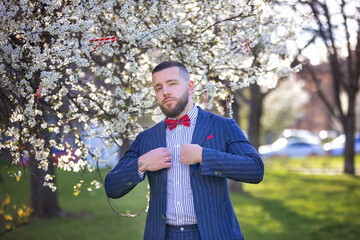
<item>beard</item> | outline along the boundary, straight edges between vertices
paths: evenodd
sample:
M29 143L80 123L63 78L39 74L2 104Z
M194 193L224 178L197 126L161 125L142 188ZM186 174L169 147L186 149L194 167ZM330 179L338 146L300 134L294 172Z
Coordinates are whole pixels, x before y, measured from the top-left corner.
M159 104L160 107L162 112L164 113L164 115L170 118L175 118L175 117L180 115L184 110L187 104L188 104L189 98L187 88L182 95L178 98L176 103L174 107L171 109L172 108L167 108L163 105L165 104ZM168 98L166 98L162 101L164 101Z

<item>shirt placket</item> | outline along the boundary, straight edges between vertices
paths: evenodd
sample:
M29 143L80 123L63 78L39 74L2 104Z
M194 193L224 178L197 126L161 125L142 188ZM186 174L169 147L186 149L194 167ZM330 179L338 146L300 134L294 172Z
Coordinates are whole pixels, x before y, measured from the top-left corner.
M169 213L170 223L177 225L183 225L187 223L188 219L184 218L187 216L187 212L185 208L185 204L189 205L188 200L189 202L188 195L185 191L189 191L189 186L187 186L189 184L186 179L190 177L188 175L189 167L179 163L181 146L186 143L191 143L191 139L192 133L196 120L192 119L189 127L180 124L170 131L168 128L167 133L167 147L170 151L172 155L172 162L173 166L168 170L168 177L172 180L168 179L168 184L170 181L170 186L171 190L168 190L168 195L169 199L168 204L171 204L170 212ZM184 184L186 184L187 188L188 189L184 189ZM190 210L192 215L194 210Z
M180 154L181 144L182 146L181 139L183 138L177 137L179 138L175 138L175 148L176 160L175 172L178 174L175 174L175 187L176 191L174 192L175 198L174 205L175 203L176 216L177 224L180 225L182 224L182 213L183 211L181 201L182 197L181 180L181 174L180 176L181 170L181 165L179 162L180 158ZM182 126L178 125L175 130L177 136L181 136L182 132Z

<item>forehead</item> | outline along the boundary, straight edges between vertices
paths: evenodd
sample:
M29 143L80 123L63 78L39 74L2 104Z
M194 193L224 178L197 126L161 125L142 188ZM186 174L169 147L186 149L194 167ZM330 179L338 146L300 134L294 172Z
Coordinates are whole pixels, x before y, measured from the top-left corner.
M180 69L177 67L169 67L171 68L167 68L155 73L152 75L152 79L153 85L159 84L170 80L176 80L181 81L179 80L184 80L182 76L181 77Z

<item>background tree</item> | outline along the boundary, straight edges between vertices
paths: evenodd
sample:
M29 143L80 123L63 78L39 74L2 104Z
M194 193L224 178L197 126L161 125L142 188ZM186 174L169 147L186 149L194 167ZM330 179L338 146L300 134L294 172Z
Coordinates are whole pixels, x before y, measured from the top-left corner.
M294 124L298 118L304 117L303 116L304 105L305 106L309 99L309 95L303 88L304 83L300 81L294 76L289 79L280 83L276 89L270 93L269 93L264 102L264 112L262 120L261 125L265 132L267 137L272 140L273 137L278 137L278 133L282 132L286 128Z
M304 71L308 72L321 99L330 112L332 116L341 123L342 130L346 137L344 156L345 161L344 168L344 172L350 174L355 174L354 159L354 135L356 128L356 119L359 117L355 114L356 102L356 98L359 92L360 78L360 6L358 1L325 1L311 0L309 1L300 1L293 7L298 12L311 11L313 15L312 21L304 30L307 34L309 41L306 47L312 47L312 42L325 47L327 60L330 66L332 79L333 94L327 94L322 90L320 77L309 62L303 62L304 66ZM329 98L333 95L333 99ZM301 61L299 56L298 61Z
M5 119L2 123L1 134L6 137L0 147L11 151L13 165L22 163L26 157L30 158L32 205L37 216L62 214L56 199L56 187L51 154L53 149L65 150L68 154L59 158L56 166L65 171L94 171L94 166L86 159L90 154L99 164L104 162L98 148L90 150L83 137L99 137L104 139L109 148L115 144L121 146L128 138L133 139L142 128L138 121L144 114L163 118L152 93L150 70L162 59L180 60L188 66L197 88L196 101L203 106L219 105L215 100L228 98L231 104L229 93L253 83L275 86L278 77L294 71L284 53L285 40L292 34L282 36L282 40L276 38L279 24L291 23L290 19L274 13L270 5L256 1L167 1L75 1L24 1L20 7L15 0L1 3L0 80L1 89L0 94L1 105L6 107L0 110ZM76 196L84 183L90 188L100 188L99 178L89 183L80 182L74 187ZM259 48L255 66L252 51ZM93 42L88 40L109 37L105 40ZM21 171L16 170L11 173L20 177ZM295 25L287 30L293 33ZM102 41L108 43L94 47Z

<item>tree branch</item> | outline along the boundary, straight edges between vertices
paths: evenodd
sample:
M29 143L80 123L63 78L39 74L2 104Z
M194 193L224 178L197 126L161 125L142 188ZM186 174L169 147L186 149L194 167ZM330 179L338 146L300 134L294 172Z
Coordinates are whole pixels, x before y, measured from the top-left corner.
M339 115L335 112L333 107L329 100L327 98L323 91L321 90L320 83L320 79L316 76L315 72L310 65L309 66L308 64L304 66L305 70L306 70L310 73L311 79L315 84L316 86L316 91L318 95L321 99L333 117L334 116L335 118L339 118ZM341 105L340 106L340 112L342 112Z

